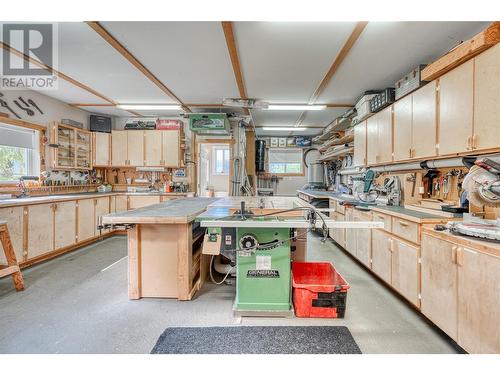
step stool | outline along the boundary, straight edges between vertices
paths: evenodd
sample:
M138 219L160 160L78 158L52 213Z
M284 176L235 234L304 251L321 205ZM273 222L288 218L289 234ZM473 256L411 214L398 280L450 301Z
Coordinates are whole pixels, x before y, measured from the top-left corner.
M24 290L24 282L23 277L17 262L15 253L10 237L6 221L0 219L0 241L3 247L4 252L7 260L7 266L0 269L0 278L8 276L12 276L15 288L18 292Z

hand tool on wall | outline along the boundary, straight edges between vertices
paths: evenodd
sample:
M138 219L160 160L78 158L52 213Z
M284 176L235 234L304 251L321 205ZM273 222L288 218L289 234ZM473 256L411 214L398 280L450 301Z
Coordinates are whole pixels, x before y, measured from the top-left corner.
M21 106L17 100L14 100L14 104L16 104L19 108L23 110L30 116L34 116L34 111L28 108Z
M18 98L19 100L24 106L29 107L31 106L20 96Z
M439 175L439 171L434 169L429 169L425 175L424 174L424 179L427 179L428 196L431 197L433 192L433 182L435 178Z
M12 110L8 104L8 103L1 99L0 100L0 106L5 108L9 110L13 115L19 119L21 119L21 118L17 113Z
M414 197L415 193L415 189L416 185L417 175L416 173L411 173L413 174L407 175L406 179L408 182L412 182L412 189L411 196Z
M28 99L28 103L30 104L40 112L40 114L44 114L43 113L42 111L32 99Z

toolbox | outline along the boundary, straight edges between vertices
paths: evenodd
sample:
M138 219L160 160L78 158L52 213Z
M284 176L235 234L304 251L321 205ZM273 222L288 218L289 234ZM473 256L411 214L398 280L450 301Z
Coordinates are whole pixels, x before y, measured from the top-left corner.
M362 121L368 117L372 113L370 110L370 100L375 96L380 93L380 90L371 90L366 92L356 101L355 108L357 112L357 116L355 118L353 122L356 124Z
M391 104L395 101L395 89L393 88L386 88L385 90L373 97L370 101L370 111L373 113L378 112Z
M421 79L421 72L426 66L425 64L421 64L414 69L412 71L396 82L395 87L395 99L397 100L406 95L416 90L425 84L426 82Z
M292 262L292 269L293 303L296 317L343 318L345 314L347 294L349 285L345 280L335 269L331 263L327 262Z

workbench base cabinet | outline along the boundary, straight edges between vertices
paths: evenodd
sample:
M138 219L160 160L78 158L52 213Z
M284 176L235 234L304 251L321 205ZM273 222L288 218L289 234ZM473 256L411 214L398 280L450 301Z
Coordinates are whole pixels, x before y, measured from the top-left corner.
M139 224L128 230L129 294L129 299L139 299L144 297L165 298L176 298L180 300L191 300L194 295L201 287L208 273L209 257L201 254L201 243L198 238L193 238L192 225L188 224Z

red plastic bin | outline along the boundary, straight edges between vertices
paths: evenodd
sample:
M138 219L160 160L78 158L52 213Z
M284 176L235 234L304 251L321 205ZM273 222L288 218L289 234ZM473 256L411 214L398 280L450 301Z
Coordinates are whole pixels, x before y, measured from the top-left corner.
M327 262L292 262L292 269L293 301L296 317L344 318L346 305L347 291L350 286L340 274L335 269L331 263Z

